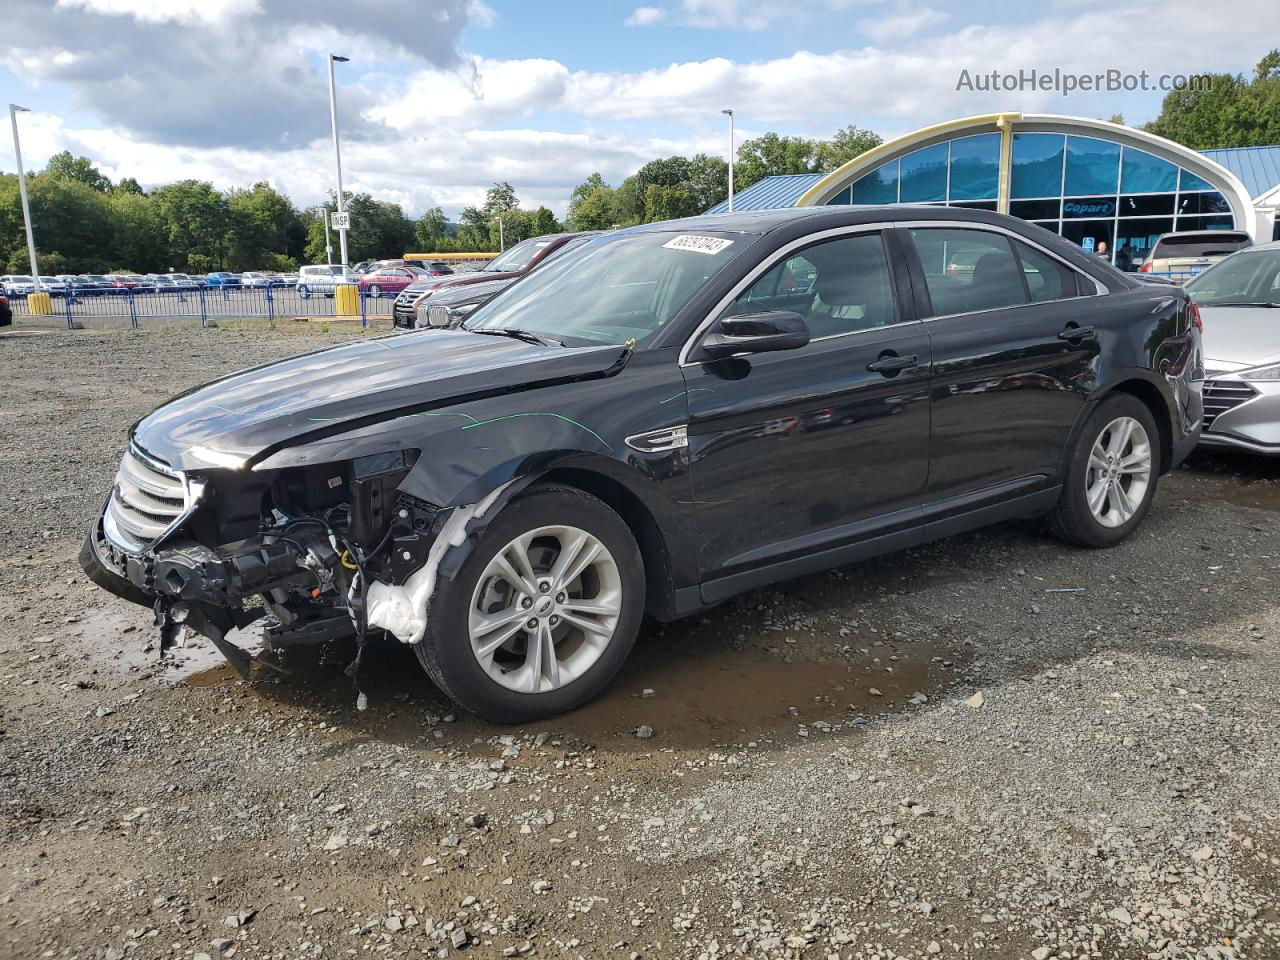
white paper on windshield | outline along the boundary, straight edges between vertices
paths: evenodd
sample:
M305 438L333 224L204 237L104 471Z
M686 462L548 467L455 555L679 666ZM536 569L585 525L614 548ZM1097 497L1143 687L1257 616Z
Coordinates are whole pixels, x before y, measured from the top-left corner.
M679 235L662 245L666 248L689 251L709 255L717 255L735 242L730 239L692 235Z

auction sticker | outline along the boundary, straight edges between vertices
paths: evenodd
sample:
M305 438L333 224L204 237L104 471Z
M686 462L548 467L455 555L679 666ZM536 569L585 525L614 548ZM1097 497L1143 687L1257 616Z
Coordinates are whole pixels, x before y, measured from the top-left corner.
M734 241L729 239L692 235L679 235L662 245L666 248L695 252L710 255L718 254L731 245Z

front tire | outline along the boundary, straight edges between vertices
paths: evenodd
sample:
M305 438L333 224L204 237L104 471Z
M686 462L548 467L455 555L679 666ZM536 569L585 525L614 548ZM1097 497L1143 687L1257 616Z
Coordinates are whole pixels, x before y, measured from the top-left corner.
M1128 537L1144 520L1155 494L1161 467L1161 454L1158 429L1149 407L1129 394L1111 394L1097 406L1074 441L1060 499L1049 518L1050 528L1057 538L1076 545L1098 548L1111 547Z
M300 285L297 289L299 296L303 299L309 299L311 295L309 287L305 285Z
M381 297L381 289L379 285L375 284L369 287L368 290L369 296L376 299Z
M596 697L616 675L633 647L645 605L644 567L636 542L625 522L603 502L577 489L555 486L537 487L512 501L485 530L454 578L438 585L429 603L426 634L414 648L421 663L441 690L464 707L490 721L510 724L537 720L568 711Z

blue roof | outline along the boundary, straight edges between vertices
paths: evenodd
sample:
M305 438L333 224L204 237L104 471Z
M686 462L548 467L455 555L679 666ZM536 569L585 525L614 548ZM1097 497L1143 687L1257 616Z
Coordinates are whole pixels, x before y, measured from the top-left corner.
M821 173L778 175L765 177L743 190L734 193L734 211L742 211L794 207L801 196L811 187L827 175ZM707 210L706 214L727 213L728 207L726 200Z
M1202 151L1206 156L1230 170L1242 181L1252 198L1257 199L1280 183L1280 146L1264 146L1214 149Z

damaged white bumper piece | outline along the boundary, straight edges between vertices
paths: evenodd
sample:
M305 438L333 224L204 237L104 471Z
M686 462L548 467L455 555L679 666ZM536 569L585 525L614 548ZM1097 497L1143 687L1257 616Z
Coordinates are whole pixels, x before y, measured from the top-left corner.
M429 550L427 559L423 566L408 577L402 586L374 580L369 585L367 601L367 621L369 626L386 630L404 643L412 645L422 640L426 630L429 601L435 588L439 565L447 551L464 543L470 521L483 517L514 480L497 488L476 504L455 507Z

